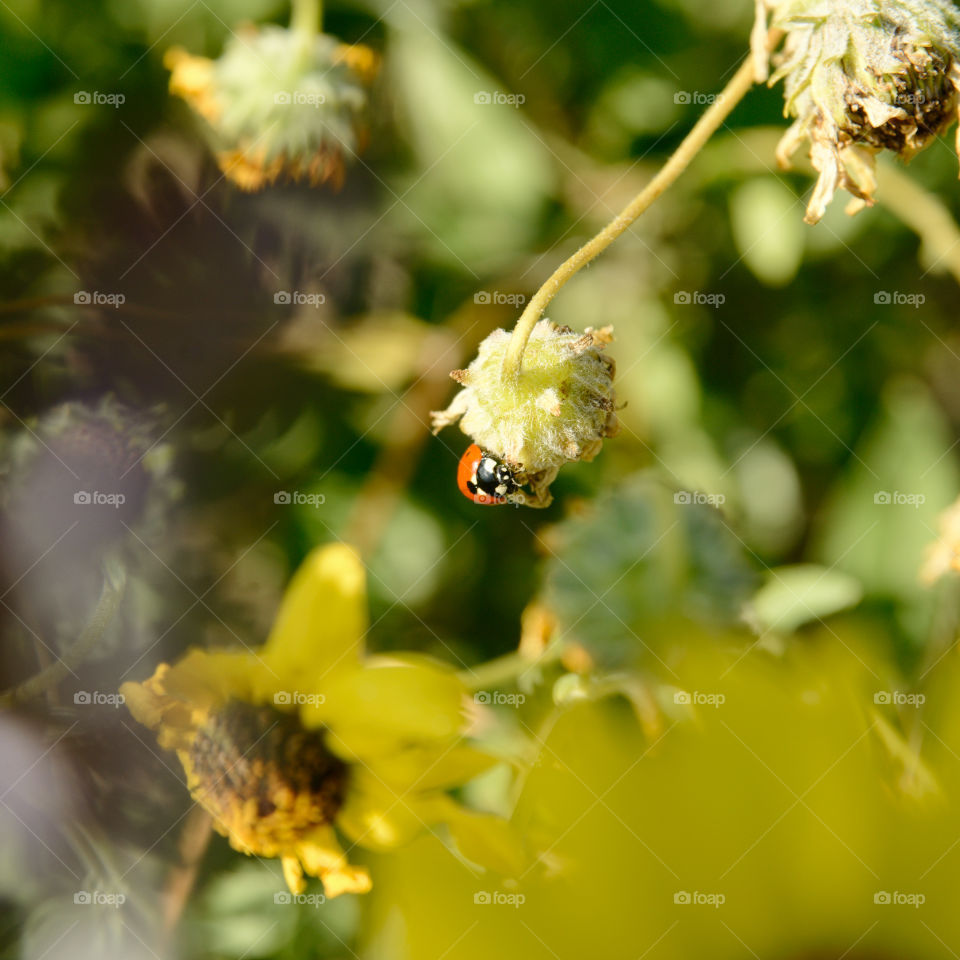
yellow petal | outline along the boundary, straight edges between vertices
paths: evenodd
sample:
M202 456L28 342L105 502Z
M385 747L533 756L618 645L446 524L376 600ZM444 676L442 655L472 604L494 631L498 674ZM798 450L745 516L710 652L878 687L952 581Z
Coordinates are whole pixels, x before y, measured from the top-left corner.
M371 888L371 881L366 868L350 865L332 829L327 826L318 828L311 833L309 837L298 845L297 851L304 870L308 873L322 880L326 897L332 898L345 893L367 893Z
M284 878L291 893L295 895L302 894L306 888L306 883L303 877L303 870L299 858L295 856L285 856L281 858L281 862Z
M324 684L325 702L317 709L302 714L305 725L321 723L329 728L328 745L346 760L388 755L409 747L450 742L464 726L465 688L455 672L423 657L408 656L402 659L395 657L369 657L362 666L350 671L341 672Z
M441 797L435 804L435 815L447 823L451 836L459 850L468 860L501 874L515 876L523 873L528 863L521 837L514 826L507 821L494 815L466 810L455 803L448 797Z
M332 671L355 664L363 651L363 637L367 627L364 569L358 555L352 548L342 544L332 544L314 550L296 572L286 592L272 630L260 654L270 669L279 676L280 689L313 691L313 686Z
M375 765L376 774L398 791L415 790L419 792L441 789L447 789L466 783L487 770L499 762L497 758L468 746L459 746L452 747L431 745L402 750L388 757L378 758Z
M383 851L393 849L410 841L430 823L417 810L418 798L394 790L379 780L373 772L362 767L354 767L351 771L350 787L344 804L337 815L337 826L356 844L372 850Z
M119 688L130 711L137 721L158 732L158 741L164 749L184 749L190 746L195 731L213 711L232 698L248 699L253 681L262 666L252 654L232 652L210 652L192 650L175 665L160 664L152 677L142 683L126 683Z

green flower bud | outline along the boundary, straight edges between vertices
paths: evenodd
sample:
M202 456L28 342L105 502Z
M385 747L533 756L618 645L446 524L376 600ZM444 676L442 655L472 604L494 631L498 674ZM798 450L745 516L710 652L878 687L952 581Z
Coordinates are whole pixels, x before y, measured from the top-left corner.
M615 362L602 351L612 339L612 327L580 333L542 319L533 329L523 355L522 367L516 381L504 382L504 361L511 334L498 328L481 343L477 356L466 370L453 371L451 375L463 387L446 410L432 413L434 433L459 419L461 429L483 449L509 465L519 483L529 485L533 494L522 502L539 508L552 502L548 489L564 462L594 459L604 440L618 431L613 384Z
M874 154L885 148L908 160L945 130L956 118L960 80L960 14L950 0L757 0L757 21L751 38L758 80L767 79L766 35L768 26L786 32L782 49L770 58L777 68L769 83L784 79L785 114L796 118L778 146L777 159L784 168L800 144L809 141L811 162L820 175L804 217L809 224L818 222L837 189L843 187L856 198L848 213L873 203L875 189Z

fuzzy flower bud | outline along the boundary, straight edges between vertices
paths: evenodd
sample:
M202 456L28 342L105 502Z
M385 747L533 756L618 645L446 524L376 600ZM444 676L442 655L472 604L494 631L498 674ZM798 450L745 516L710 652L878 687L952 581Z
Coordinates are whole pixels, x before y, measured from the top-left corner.
M463 387L446 410L432 413L434 433L459 419L461 430L483 449L510 466L519 484L529 484L533 495L522 501L531 506L547 506L551 500L548 489L564 462L593 459L600 450L603 438L615 435L618 429L613 382L615 362L602 351L612 339L612 327L580 333L542 319L533 329L523 355L522 368L515 382L504 382L504 361L512 335L503 329L494 330L480 345L478 354L466 370L454 370L451 375Z
M874 170L875 153L887 148L908 161L954 122L960 86L960 15L951 0L756 0L757 20L751 39L758 81L767 79L768 61L765 44L768 26L786 32L782 49L771 57L776 69L769 84L784 80L785 114L796 118L777 148L777 159L784 168L800 144L808 140L810 159L819 176L804 219L809 223L817 223L838 188L844 188L856 198L848 213L873 203L876 184Z
M292 180L308 180L313 186L328 180L338 187L344 178L344 160L359 152L366 135L363 119L367 104L367 89L377 70L377 57L368 47L343 45L324 33L307 40L298 32L274 26L242 30L228 44L218 60L192 56L180 48L169 49L163 62L171 71L170 92L184 99L206 122L205 131L225 175L243 190L256 191L282 177Z

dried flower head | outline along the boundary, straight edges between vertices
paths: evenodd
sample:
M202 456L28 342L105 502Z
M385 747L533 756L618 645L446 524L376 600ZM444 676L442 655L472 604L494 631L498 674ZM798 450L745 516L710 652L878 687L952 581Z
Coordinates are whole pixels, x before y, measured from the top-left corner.
M769 83L784 79L785 114L796 118L777 148L777 159L784 168L801 142L809 141L811 162L820 175L804 218L809 224L818 222L837 189L843 187L856 198L848 213L872 204L876 187L874 165L876 152L887 148L907 161L951 125L956 116L960 83L960 13L950 0L756 0L757 20L751 39L758 81L768 78L767 27L786 32L782 49L771 57L776 70Z
M547 506L551 500L548 489L564 462L594 459L605 437L614 436L618 429L613 384L615 362L602 351L612 339L612 327L580 333L542 319L533 329L523 356L523 367L515 380L504 381L504 362L511 334L498 328L481 343L477 355L466 370L454 370L451 375L463 387L446 410L432 413L434 433L460 419L460 428L482 448L508 464L519 484L529 484L533 495L516 501L538 507Z
M324 33L307 39L301 33L275 26L245 29L233 37L218 60L194 56L179 48L169 49L163 61L171 71L170 92L184 99L206 122L206 131L223 173L241 189L254 192L284 176L293 181L308 180L313 186L328 180L338 187L343 181L345 159L361 150L366 134L363 119L367 104L367 89L377 72L377 54L364 46L346 46Z

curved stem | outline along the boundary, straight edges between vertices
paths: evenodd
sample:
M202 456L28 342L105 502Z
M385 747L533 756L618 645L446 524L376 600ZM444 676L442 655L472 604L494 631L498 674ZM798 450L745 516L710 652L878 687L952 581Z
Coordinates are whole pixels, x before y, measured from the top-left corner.
M545 649L539 656L533 659L519 652L513 652L460 672L460 677L469 690L494 689L501 685L513 686L528 671L544 666L559 660L563 650L563 644L553 644Z
M503 379L508 382L519 375L523 353L533 328L554 296L572 276L604 250L628 228L675 181L754 83L754 60L749 56L660 170L641 192L599 233L560 266L530 300L515 326L504 360ZM779 35L770 37L769 43L775 42Z

